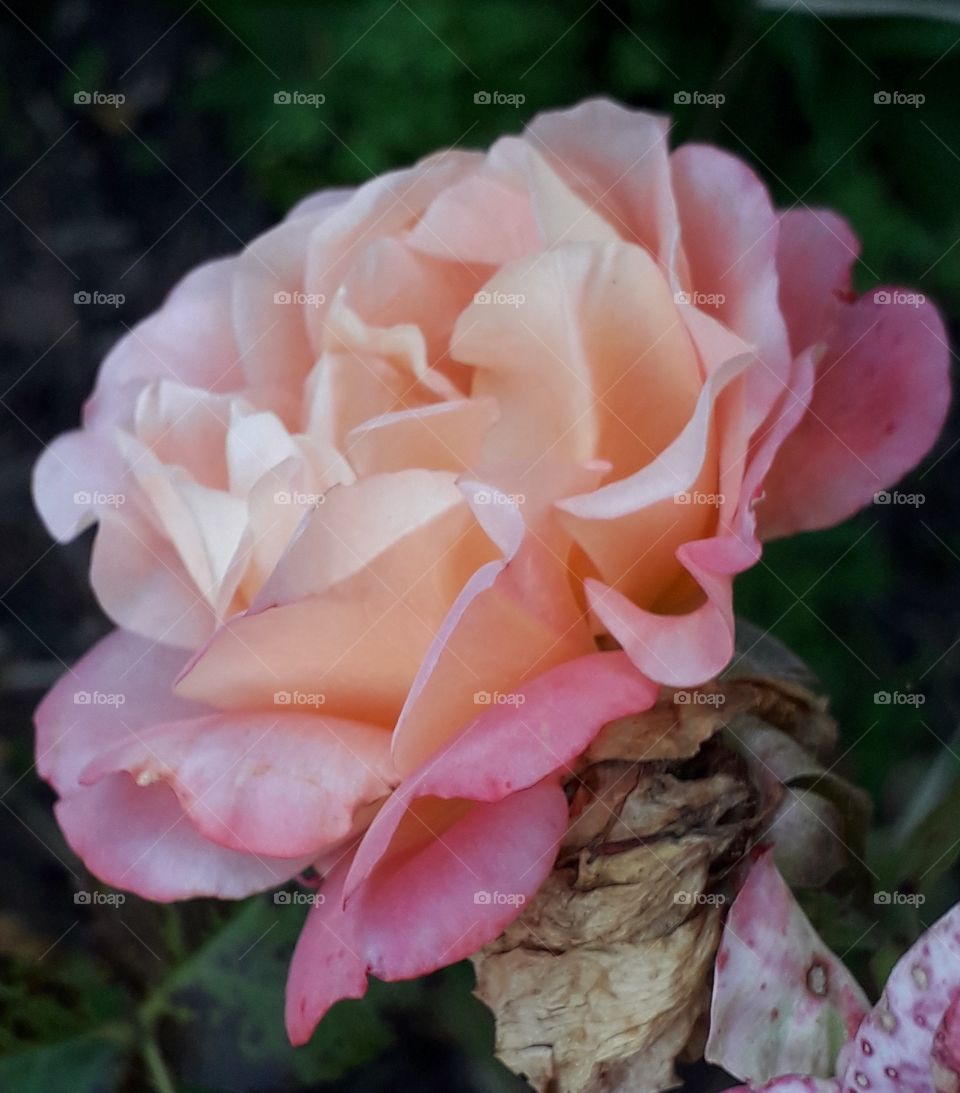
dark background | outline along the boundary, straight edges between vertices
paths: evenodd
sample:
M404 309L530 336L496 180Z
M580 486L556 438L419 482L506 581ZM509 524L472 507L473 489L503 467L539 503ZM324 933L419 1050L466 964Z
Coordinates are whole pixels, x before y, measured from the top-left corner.
M121 909L77 907L72 894L89 882L62 842L50 813L51 795L33 773L30 712L47 686L108 627L86 587L89 536L66 548L51 545L31 508L28 473L44 443L74 424L103 354L122 332L156 307L176 279L199 261L238 249L313 188L359 181L444 146L481 147L541 111L599 92L675 115L674 140L712 140L749 160L780 203L835 206L849 218L865 245L857 283L902 282L939 301L956 340L960 296L960 4L678 2L674 0L497 0L465 6L460 0L362 0L273 4L251 0L101 4L72 0L13 7L0 0L0 523L0 710L0 841L4 865L0 922L0 1089L22 1091L301 1089L337 1079L339 1090L508 1089L515 1084L489 1061L490 1020L468 996L469 971L458 967L422 983L373 990L369 1001L338 1006L313 1052L292 1054L277 1036L282 969L297 927L295 910L277 926L276 908L252 900L242 911L199 903L177 910L148 907L130 897ZM789 643L819 675L842 725L841 768L869 789L877 811L871 861L881 874L925 813L943 802L929 914L954 898L954 798L960 767L960 540L958 529L960 438L955 414L934 453L902 488L926 497L920 506L875 506L841 528L775 545L739 586L739 611ZM917 920L892 917L880 927L887 960L916 934ZM274 94L285 89L326 95L323 107L275 105ZM475 103L480 90L525 96L519 108ZM876 691L916 692L923 705L877 705ZM720 107L675 103L683 91L723 94ZM122 294L120 306L73 303L76 292ZM122 106L77 103L77 92L125 95ZM917 107L875 102L881 91L925 96ZM841 930L834 906L823 928Z

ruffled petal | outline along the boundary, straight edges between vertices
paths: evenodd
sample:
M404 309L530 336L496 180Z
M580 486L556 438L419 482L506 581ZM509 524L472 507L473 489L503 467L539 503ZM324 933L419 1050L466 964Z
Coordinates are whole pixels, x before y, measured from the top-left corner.
M905 297L902 289L884 289L843 308L826 351L819 361L810 408L781 448L765 481L766 496L758 512L765 539L830 526L869 504L876 494L894 484L926 455L942 428L949 405L949 351L942 321L933 304L897 302Z
M220 714L150 726L97 756L83 771L82 780L88 785L113 772L126 771L143 787L159 782L169 784L194 827L208 839L232 849L265 856L290 857L320 854L352 834L359 812L385 796L397 781L390 760L390 736L382 728L295 710L304 705L322 706L324 695L279 692L276 714Z
M343 862L320 890L323 902L311 910L293 958L287 992L287 1029L294 1045L305 1043L328 1008L341 998L363 996L368 972L384 980L414 978L464 958L494 938L518 915L549 873L567 823L567 799L556 781L548 779L496 802L476 804L461 802L455 811L431 809L406 814L411 830L403 852L384 862L345 911L342 898Z

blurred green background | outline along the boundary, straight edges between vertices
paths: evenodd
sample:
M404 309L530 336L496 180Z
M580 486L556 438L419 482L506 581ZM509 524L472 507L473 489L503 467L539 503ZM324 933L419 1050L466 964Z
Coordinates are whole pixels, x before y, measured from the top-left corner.
M422 983L375 989L366 1001L338 1006L310 1049L287 1050L279 1025L283 974L300 912L255 899L241 909L197 903L174 911L128 899L122 909L76 906L72 898L83 872L62 842L50 812L51 796L32 771L30 712L46 686L107 627L85 586L88 542L53 550L29 506L28 471L43 443L74 424L100 359L119 332L155 308L175 279L202 259L235 250L314 188L355 183L445 146L482 147L539 111L600 93L674 115L674 139L714 141L751 161L781 205L827 205L844 212L864 242L858 286L889 282L912 286L940 302L955 340L960 306L960 3L682 2L675 0L496 0L468 6L452 0L270 3L241 0L107 4L65 0L0 11L3 294L0 298L2 553L0 633L4 728L0 767L5 882L0 913L0 1089L21 1093L100 1090L509 1089L517 1085L490 1061L491 1020L469 996L469 969L455 967ZM875 506L839 529L773 545L738 587L738 610L788 643L818 674L842 725L842 770L868 787L877 811L871 863L885 878L929 891L925 921L952 900L960 758L960 558L957 423L955 414L936 451L902 489L925 496L920 506ZM863 921L828 899L819 909L824 930L886 962L918 929L916 913L891 911L866 943L857 936ZM124 294L120 308L74 308L78 288ZM74 101L89 88L126 96L121 106ZM877 691L923 695L921 705L878 705ZM325 96L322 106L276 104L283 91ZM519 106L477 101L478 92L523 97ZM710 105L687 104L684 93L713 96Z

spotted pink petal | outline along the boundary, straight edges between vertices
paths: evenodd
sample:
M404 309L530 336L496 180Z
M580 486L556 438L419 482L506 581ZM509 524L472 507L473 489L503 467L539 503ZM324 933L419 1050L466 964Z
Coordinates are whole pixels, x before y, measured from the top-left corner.
M706 1058L754 1086L785 1074L800 1074L820 1078L831 1077L839 1050L864 1017L869 1003L856 981L817 935L776 869L770 849L759 856L729 912L717 957Z
M845 1054L845 1067L841 1076L844 1089L885 1091L896 1090L905 1093L934 1093L936 1087L931 1066L933 1052L935 1061L949 1058L956 1048L956 1001L960 983L960 908L959 904L928 929L898 962L889 976L879 1001L860 1026L850 1048Z
M955 1093L960 1086L960 986L958 986L935 1034L932 1052L932 1072L936 1093Z
M802 1075L786 1075L757 1086L749 1086L733 1087L728 1093L841 1093L841 1086L837 1079L831 1078L818 1078Z

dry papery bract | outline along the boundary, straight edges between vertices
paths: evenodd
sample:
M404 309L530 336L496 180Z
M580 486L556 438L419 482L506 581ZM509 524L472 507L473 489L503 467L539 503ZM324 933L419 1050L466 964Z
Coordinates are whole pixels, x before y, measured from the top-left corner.
M818 771L835 744L835 726L822 700L787 670L780 679L752 674L716 681L695 692L665 692L653 710L606 725L567 784L571 822L553 873L513 925L475 958L478 996L495 1012L497 1056L541 1093L652 1093L677 1085L675 1061L702 1057L713 965L724 913L755 842L768 841L791 794L790 777ZM812 842L820 816L805 825L784 825L784 843ZM836 867L835 854L816 847L824 879ZM804 861L803 854L777 840L777 851ZM843 822L836 814L837 849L842 852Z

